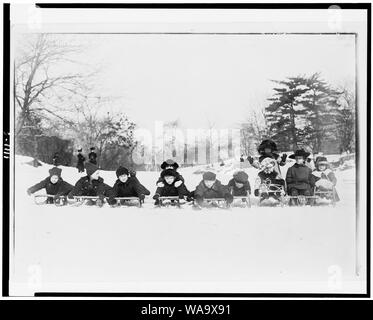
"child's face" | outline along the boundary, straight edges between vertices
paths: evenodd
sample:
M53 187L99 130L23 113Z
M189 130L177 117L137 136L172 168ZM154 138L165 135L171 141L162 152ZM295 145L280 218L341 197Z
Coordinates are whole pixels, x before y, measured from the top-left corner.
M174 182L175 178L174 176L165 176L165 182L170 185Z
M325 171L326 169L326 165L322 164L321 164L318 166L320 172L321 171Z
M53 175L50 177L50 181L52 184L56 184L58 182L59 178L57 175Z
M100 173L98 169L97 171L96 171L91 175L91 179L94 180L98 180L100 176Z
M264 168L264 172L267 174L269 174L273 172L274 168L274 166L268 166Z
M205 183L206 187L210 188L214 185L215 181L216 180L204 180L204 185Z
M128 180L128 175L124 174L119 176L119 180L124 183Z
M264 153L266 154L270 154L272 152L271 148L264 148Z
M299 164L304 164L305 159L304 158L300 156L296 156L295 159L296 163Z
M245 185L243 183L235 182L236 187L240 189L241 188Z

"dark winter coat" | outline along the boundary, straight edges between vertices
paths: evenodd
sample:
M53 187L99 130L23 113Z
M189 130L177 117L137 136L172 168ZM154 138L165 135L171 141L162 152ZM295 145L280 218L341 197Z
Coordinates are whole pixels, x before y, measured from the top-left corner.
M243 187L239 188L236 185L235 179L233 178L229 181L228 186L233 196L246 196L250 194L251 194L251 187L249 181L245 182L243 185Z
M60 165L59 153L57 152L56 152L53 157L52 162L54 166L56 166Z
M211 188L209 188L205 185L204 181L201 181L194 192L194 197L200 204L204 199L219 198L224 198L231 201L233 197L230 193L228 187L221 184L222 183L218 180L217 179Z
M137 197L143 194L144 195L150 195L150 191L146 190L148 192L143 192L145 191L143 187L137 180L132 177L129 177L127 181L124 183L122 182L118 179L115 183L111 191L110 192L110 196L109 203L115 203L115 197Z
M313 188L315 181L313 174L312 176L312 171L309 167L304 164L295 164L287 170L286 181L288 189L289 190L293 189L292 188L300 190L307 190Z
M76 156L78 157L77 167L79 171L79 172L83 172L84 170L84 165L85 157L81 154L80 153Z
M91 162L93 164L97 165L97 155L96 153L92 151L92 152L89 153L88 158L89 158L89 162Z
M158 182L163 182L164 186L165 187L158 187L156 190L156 194L160 195L161 196L177 196L181 197L188 196L190 195L190 193L183 182L179 187L174 186L177 181L176 178L174 181L170 186L163 178Z
M259 180L260 178L260 183L266 183L266 181L270 181L270 184L285 185L285 181L279 177L278 173L275 171L274 171L270 173L265 173L264 171L260 171L258 174Z
M49 177L36 184L28 189L28 192L32 194L42 189L45 189L47 194L61 196L66 195L73 189L72 185L66 182L61 178L60 177L56 184L52 184L50 180L50 177Z
M104 183L104 180L100 177L99 179L90 181L90 177L86 176L79 179L69 194L69 198L73 198L75 196L97 196L101 198L105 197L106 196L110 196L111 188L111 187Z
M139 187L141 190L140 194L149 195L150 195L150 192L144 185L143 186L135 175L131 175L131 171L130 173L130 178L136 182L139 186Z

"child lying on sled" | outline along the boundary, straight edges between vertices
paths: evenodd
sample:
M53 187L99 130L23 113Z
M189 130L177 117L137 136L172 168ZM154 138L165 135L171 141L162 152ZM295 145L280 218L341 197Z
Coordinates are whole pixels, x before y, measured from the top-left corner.
M231 204L233 201L233 197L229 190L227 186L222 185L220 181L216 179L216 174L212 172L205 172L203 175L203 179L196 188L193 195L196 202L200 207L205 199L222 198L226 200L227 204Z
M55 196L53 197L48 197L45 203L52 203L60 201L60 197L66 196L73 188L73 186L62 179L61 175L62 169L54 167L49 170L49 176L40 182L34 185L27 189L28 196L42 189L46 189L46 194Z
M177 170L179 167L178 163L171 159L168 159L162 163L161 166L162 172L161 170L161 175L157 181L156 185L158 186L156 187L163 187L164 185L164 177L162 177L162 173L166 170L174 170L175 174L175 182L180 181L182 181L184 184L184 179L182 176Z
M105 197L110 196L111 187L104 183L103 177L100 177L99 167L92 163L88 162L85 166L87 176L80 178L75 185L69 194L67 199L74 199L74 196L88 196L97 197L97 200L93 199L87 200L86 205L96 205L101 207L103 205Z
M116 181L111 191L110 190L110 195L108 203L113 206L118 202L114 199L117 197L138 197L141 202L145 199L145 195L150 195L150 191L146 189L143 185L141 185L139 181L136 177L130 176L130 172L127 168L120 166L116 171L116 175L118 179ZM123 203L124 199L122 202Z
M258 174L257 183L254 193L255 196L260 196L260 202L267 199L271 199L279 201L281 196L285 195L285 181L280 177L278 173L275 169L276 165L276 160L269 158L267 158L262 161L261 166L261 170Z
M233 178L229 181L228 186L233 196L245 196L245 197L251 194L251 188L250 184L248 180L248 175L243 171L239 171L235 173L234 172Z
M161 172L161 176L159 182L162 185L157 187L156 192L153 198L155 201L155 205L159 205L160 201L159 200L160 197L167 197L176 196L180 198L178 199L182 199L186 196L188 201L189 199L190 193L186 187L183 181L178 179L178 174L175 170L171 169L166 169Z

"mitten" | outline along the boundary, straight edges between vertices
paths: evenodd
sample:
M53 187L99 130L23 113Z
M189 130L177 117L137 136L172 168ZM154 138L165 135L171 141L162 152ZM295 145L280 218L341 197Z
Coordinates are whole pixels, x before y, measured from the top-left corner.
M174 184L176 188L180 187L182 185L182 181L179 180L174 183Z

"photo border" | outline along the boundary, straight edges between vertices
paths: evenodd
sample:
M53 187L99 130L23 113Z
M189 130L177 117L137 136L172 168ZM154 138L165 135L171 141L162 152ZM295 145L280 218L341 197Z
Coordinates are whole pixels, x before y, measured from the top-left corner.
M367 140L367 179L366 238L366 255L366 293L351 294L347 293L121 293L99 292L36 292L34 297L198 297L222 297L233 298L237 297L258 298L282 298L297 297L302 298L306 297L313 298L370 298L370 281L371 277L370 242L371 236L370 231L370 193L371 171L370 165L371 141L370 119L371 115L371 38L371 3L342 3L337 5L342 9L356 9L367 10ZM169 9L327 9L336 3L228 3L130 3L125 4L117 3L36 3L35 7L50 9ZM10 15L10 3L3 4L3 126L3 145L9 144L10 132ZM8 297L9 293L10 265L10 218L9 211L10 195L9 191L10 181L10 159L5 157L3 148L3 239L2 252L3 256L2 277L2 295ZM356 154L358 159L359 153L359 145L356 143ZM356 142L360 133L356 130ZM358 128L358 117L356 117L356 129ZM292 34L309 34L307 33L288 33ZM195 34L191 32L182 34ZM355 190L358 191L358 183ZM181 34L176 32L170 34ZM226 33L230 34L240 34L238 33ZM355 169L358 171L358 164Z

